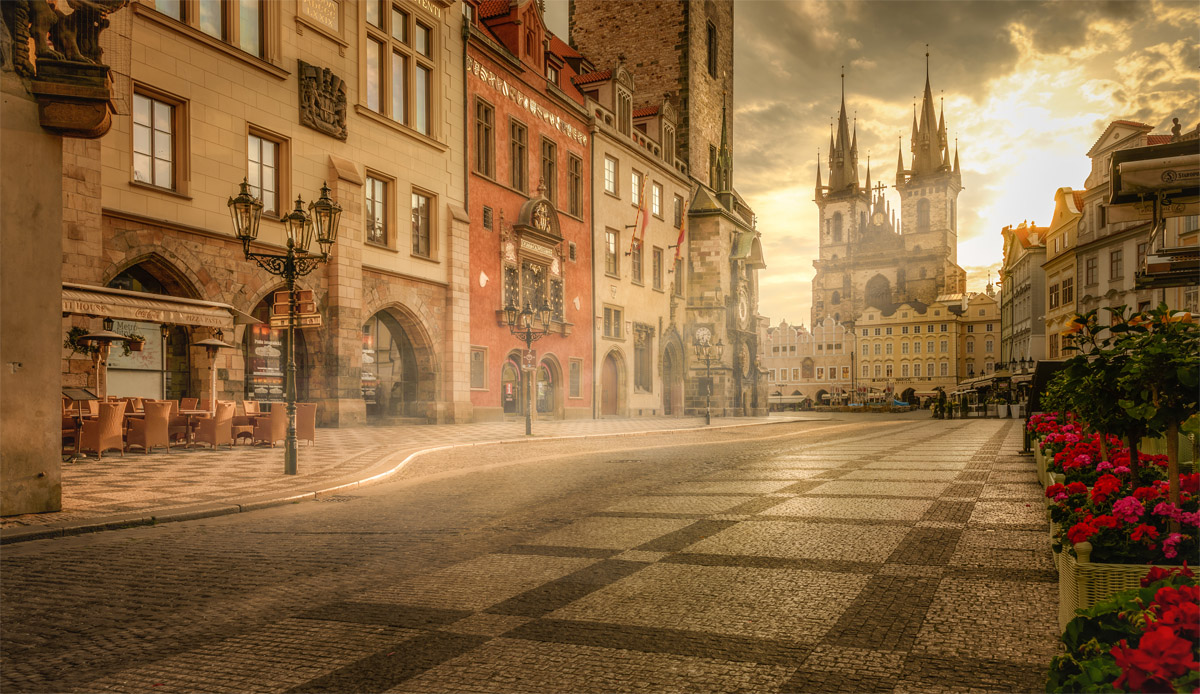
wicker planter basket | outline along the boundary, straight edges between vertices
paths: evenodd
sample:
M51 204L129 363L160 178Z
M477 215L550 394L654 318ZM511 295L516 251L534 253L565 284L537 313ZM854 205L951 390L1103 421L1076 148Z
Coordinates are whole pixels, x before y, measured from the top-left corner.
M1063 630L1074 617L1076 609L1086 609L1117 592L1133 588L1139 588L1141 579L1149 573L1153 565L1117 564L1098 564L1090 562L1091 544L1084 542L1075 545L1077 557L1065 550L1057 554L1056 560L1059 573L1059 628Z
M1047 457L1041 451L1039 442L1035 442L1033 446L1034 456L1036 467L1037 477L1044 489L1049 486L1047 471Z

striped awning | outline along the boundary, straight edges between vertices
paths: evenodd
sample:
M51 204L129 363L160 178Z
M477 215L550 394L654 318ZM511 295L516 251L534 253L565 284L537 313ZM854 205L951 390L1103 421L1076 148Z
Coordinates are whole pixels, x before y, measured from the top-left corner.
M62 297L62 313L84 315L135 321L179 325L190 325L226 329L230 329L236 324L253 324L262 322L228 304L87 285L64 283Z

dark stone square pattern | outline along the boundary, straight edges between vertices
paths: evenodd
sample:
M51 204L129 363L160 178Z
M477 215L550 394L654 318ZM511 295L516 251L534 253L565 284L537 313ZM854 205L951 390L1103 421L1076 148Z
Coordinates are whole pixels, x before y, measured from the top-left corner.
M912 529L888 558L887 563L896 564L934 566L947 566L955 551L963 530L954 528L930 528L918 527Z
M489 637L433 632L415 638L361 659L325 675L288 690L288 694L327 692L334 694L343 694L347 692L383 692L444 662L459 656L485 643Z
M892 692L896 684L895 678L881 678L866 673L819 671L800 669L779 689L782 694L787 694L805 692L839 694L859 694L879 692Z
M957 474L956 481L962 483L985 483L988 479L989 471L985 470L965 470Z
M860 594L826 635L823 642L834 646L894 651L911 649L940 582L939 578L879 575L872 578Z
M982 493L983 487L983 483L960 483L949 484L941 496L956 498L976 498Z
M961 523L965 525L969 520L974 510L974 501L951 501L943 499L939 501L925 513L921 519L923 521Z
M936 688L940 691L1003 692L1035 692L1044 691L1046 678L1045 666L1035 666L1004 661L947 657L908 655L901 673L902 682L909 685L906 690Z
M679 530L669 533L637 547L636 550L662 552L678 552L693 544L735 525L736 521L701 520Z
M646 563L617 560L604 560L559 579L545 584L504 601L485 610L489 613L535 618L543 616L601 588L617 581L645 567Z
M359 602L342 602L327 604L309 611L299 616L300 618L366 624L382 625L405 628L430 628L460 620L473 613L468 610L457 610L429 607Z

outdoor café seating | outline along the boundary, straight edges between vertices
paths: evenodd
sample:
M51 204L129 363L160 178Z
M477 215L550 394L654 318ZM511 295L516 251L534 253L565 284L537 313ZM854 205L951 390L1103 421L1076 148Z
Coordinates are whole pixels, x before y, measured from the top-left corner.
M297 441L308 441L315 446L316 428L316 403L297 403L296 427L297 437Z
M84 421L82 428L78 451L94 451L98 457L103 457L104 452L115 448L120 451L123 457L124 449L124 414L127 403L121 402L105 402L98 405L99 413L98 418Z
M149 453L155 446L164 446L170 453L170 442L169 431L171 402L163 401L147 401L144 405L146 415L142 418L129 418L129 426L126 436L126 447L140 446L144 453Z
M194 436L194 443L207 443L215 449L217 445L227 445L232 448L233 443L232 426L233 415L235 406L233 402L218 401L215 416L204 418L199 420Z
M274 447L275 443L286 438L287 420L286 408L280 405L272 406L268 415L258 417L255 421L255 425L252 439L254 443L265 442Z

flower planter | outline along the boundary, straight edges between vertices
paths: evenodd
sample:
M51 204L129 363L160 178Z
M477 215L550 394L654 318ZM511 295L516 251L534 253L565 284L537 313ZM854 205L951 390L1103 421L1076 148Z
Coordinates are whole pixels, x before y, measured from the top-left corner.
M999 417L999 406L995 404L987 404L987 417Z
M1039 443L1035 442L1033 446L1033 455L1035 462L1037 475L1037 479L1044 489L1049 486L1047 466L1048 460L1046 455L1042 453Z
M145 345L145 341L129 341L128 345L131 352L142 352Z
M1149 573L1153 565L1121 564L1099 564L1090 562L1089 558L1092 548L1090 543L1085 542L1074 545L1078 558L1065 549L1057 555L1059 578L1059 628L1063 631L1074 616L1077 609L1086 609L1117 592L1133 588L1139 588L1141 579Z

